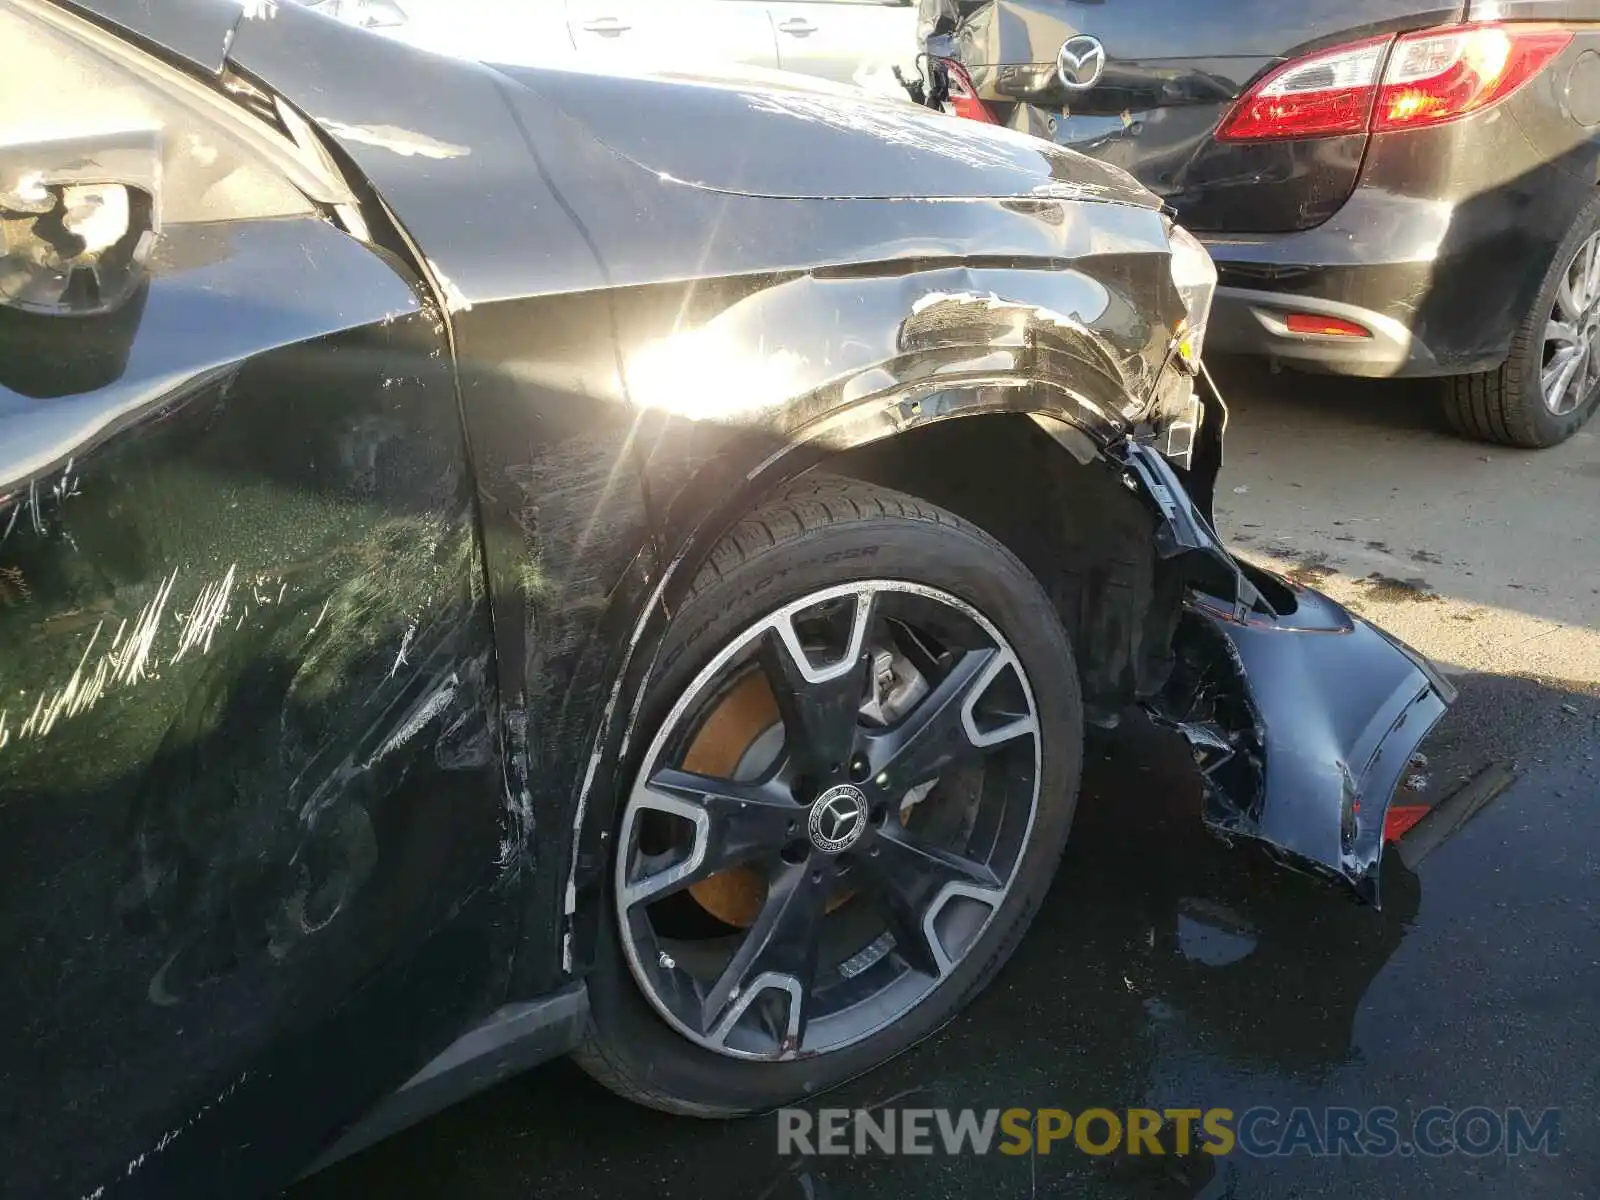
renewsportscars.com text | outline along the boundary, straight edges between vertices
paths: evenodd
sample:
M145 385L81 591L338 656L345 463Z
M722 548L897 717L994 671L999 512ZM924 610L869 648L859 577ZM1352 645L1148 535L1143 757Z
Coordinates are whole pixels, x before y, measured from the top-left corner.
M1430 1106L1405 1117L1393 1107L1310 1109L1259 1106L1240 1111L1227 1108L1089 1108L1074 1112L1060 1108L956 1109L942 1108L782 1109L777 1112L779 1155L1013 1155L1064 1153L1149 1155L1348 1156L1423 1156L1559 1153L1560 1111L1553 1109Z

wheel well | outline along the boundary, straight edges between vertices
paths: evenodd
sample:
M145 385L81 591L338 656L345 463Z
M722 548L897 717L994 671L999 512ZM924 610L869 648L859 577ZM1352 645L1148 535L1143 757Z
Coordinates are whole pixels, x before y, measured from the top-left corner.
M945 508L981 528L1008 548L1037 578L1064 622L1076 654L1090 716L1103 721L1137 697L1159 689L1171 667L1171 645L1181 608L1183 584L1177 565L1159 559L1155 551L1157 517L1125 482L1123 469L1094 452L1091 441L1065 426L1080 448L1073 453L1026 414L993 414L943 421L833 456L817 469L899 490Z

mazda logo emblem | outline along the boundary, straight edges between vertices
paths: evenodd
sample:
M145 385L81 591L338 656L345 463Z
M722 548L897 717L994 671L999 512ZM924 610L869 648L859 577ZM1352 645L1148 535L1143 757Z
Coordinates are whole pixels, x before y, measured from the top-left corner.
M839 853L846 849L859 838L867 823L868 809L866 798L860 790L846 783L830 789L817 799L811 811L808 823L809 836L816 848L827 853Z
M1098 83L1105 71L1106 59L1104 47L1097 38L1086 35L1079 35L1068 39L1061 45L1057 61L1057 74L1063 86L1074 91L1088 90Z

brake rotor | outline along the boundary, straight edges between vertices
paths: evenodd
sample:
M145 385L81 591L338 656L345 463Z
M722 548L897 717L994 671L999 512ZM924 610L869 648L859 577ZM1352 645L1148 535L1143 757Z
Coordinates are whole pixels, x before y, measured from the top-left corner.
M757 670L744 678L716 705L697 732L682 760L685 771L731 779L756 742L782 720L767 678ZM689 895L700 907L725 924L745 929L754 923L766 898L766 884L759 871L745 864L725 870L689 886ZM825 911L832 913L855 894L848 889L830 898Z
M753 671L737 682L709 713L692 739L682 762L684 770L721 778L734 778L755 744L781 723L781 715L767 678L761 671ZM723 923L742 929L754 924L766 897L766 883L759 872L746 864L724 870L689 886L689 895L703 909ZM886 725L927 692L927 682L913 669L897 672L893 655L880 651L872 695L862 711L872 724ZM935 784L932 780L908 791L899 810L904 821ZM832 913L855 894L847 890L831 898L825 910Z
M765 675L758 671L747 675L715 706L697 732L683 759L684 770L722 778L732 778L745 755L762 734L782 719ZM742 864L723 871L690 885L689 894L703 909L726 924L746 929L754 922L765 899L765 884L757 870Z

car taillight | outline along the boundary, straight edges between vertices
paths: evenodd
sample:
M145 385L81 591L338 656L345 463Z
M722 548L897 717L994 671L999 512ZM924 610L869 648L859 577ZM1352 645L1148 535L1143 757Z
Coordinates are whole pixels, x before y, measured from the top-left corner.
M963 64L949 59L942 60L947 73L949 100L952 112L955 116L984 123L997 124L996 120L985 104L979 99L969 73Z
M1487 25L1441 33L1407 35L1396 42L1374 110L1373 130L1408 129L1445 122L1492 105L1521 87L1572 41L1573 31L1549 26Z
M1389 38L1377 38L1289 62L1269 75L1241 99L1225 120L1217 136L1219 140L1254 140L1314 137L1367 131Z
M1450 121L1492 105L1520 88L1572 41L1572 30L1540 24L1484 24L1410 33L1393 40L1382 37L1339 47L1287 63L1265 78L1235 105L1216 134L1221 141L1288 139L1416 128Z

